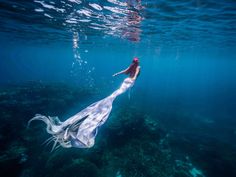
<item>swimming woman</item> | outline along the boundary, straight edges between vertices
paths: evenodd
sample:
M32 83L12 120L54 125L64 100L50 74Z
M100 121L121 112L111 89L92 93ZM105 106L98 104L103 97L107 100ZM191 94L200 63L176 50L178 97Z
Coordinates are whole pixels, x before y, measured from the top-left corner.
M78 113L73 116L62 122L57 117L53 117L36 114L35 117L29 120L29 124L34 120L40 120L46 123L47 127L46 126L46 130L52 137L48 140L54 141L53 149L61 146L65 148L75 147L78 148L89 148L93 146L95 142L95 138L98 132L99 127L101 127L107 120L112 109L112 104L115 98L119 95L123 93L133 86L136 79L140 72L139 62L138 58L134 58L132 64L126 69L113 75L114 76L124 73L125 74L129 74L129 77L124 80L119 89L115 90L112 94L105 98L92 104Z

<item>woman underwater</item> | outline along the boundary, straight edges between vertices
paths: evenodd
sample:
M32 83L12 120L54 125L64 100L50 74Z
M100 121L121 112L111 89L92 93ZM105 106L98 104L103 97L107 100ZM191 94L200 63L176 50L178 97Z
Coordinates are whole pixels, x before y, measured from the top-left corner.
M130 66L126 69L113 75L114 76L124 73L125 74L129 74L129 77L125 79L119 89L115 91L107 97L99 101L92 104L75 115L62 122L57 117L53 117L36 114L33 118L29 120L29 124L34 120L41 120L47 124L46 131L53 136L47 140L50 141L54 141L54 144L52 150L61 146L67 148L73 147L80 148L89 148L93 146L95 142L95 138L97 134L99 127L105 123L112 109L112 104L115 98L119 95L123 93L128 89L132 87L140 72L139 62L138 58L134 58ZM59 143L57 147L56 146Z

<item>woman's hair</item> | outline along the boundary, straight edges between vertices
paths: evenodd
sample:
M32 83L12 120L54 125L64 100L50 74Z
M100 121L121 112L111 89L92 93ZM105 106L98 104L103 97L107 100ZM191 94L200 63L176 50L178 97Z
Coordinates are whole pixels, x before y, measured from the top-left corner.
M136 56L134 59L133 57L133 60L127 71L126 70L125 74L128 74L135 71L139 64L139 60Z

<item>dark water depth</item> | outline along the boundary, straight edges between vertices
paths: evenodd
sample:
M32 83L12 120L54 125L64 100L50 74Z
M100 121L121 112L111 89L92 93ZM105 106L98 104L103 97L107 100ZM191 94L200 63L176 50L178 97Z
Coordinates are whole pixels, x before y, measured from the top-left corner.
M0 113L0 176L29 177L35 176L46 177L198 177L236 177L236 149L236 53L236 2L232 0L179 0L150 0L146 1L136 0L33 0L16 1L12 0L0 0ZM44 142L49 138L43 123L34 121L27 129L27 122L37 113L49 116L57 116L63 121L91 104L109 95L119 87L126 75L113 77L113 74L129 66L134 56L140 58L141 72L132 90L119 96L114 102L112 111L107 121L99 130L94 147L89 149L59 148L51 152L53 142Z

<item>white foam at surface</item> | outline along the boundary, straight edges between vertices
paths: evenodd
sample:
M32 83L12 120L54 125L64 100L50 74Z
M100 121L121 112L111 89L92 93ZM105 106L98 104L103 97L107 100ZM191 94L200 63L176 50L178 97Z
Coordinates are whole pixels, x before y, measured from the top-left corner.
M120 9L116 7L104 6L104 9L106 9L110 11L115 13L124 14L122 9Z
M81 4L83 2L79 0L67 0L69 1L77 4Z
M81 19L77 21L84 22L90 22L92 20L85 19Z
M117 0L107 0L108 2L118 5L123 6L127 6L127 3L125 2L126 3L122 2L121 2Z
M101 11L103 9L100 5L93 3L89 3L90 6L97 10Z
M44 16L51 18L54 18L48 14L44 13Z
M83 10L77 10L77 13L87 15L85 16L91 17L91 14L93 14L89 11L85 9L81 9Z
M73 18L66 20L65 22L73 24L76 24L77 22L77 20L75 19L71 19Z
M40 8L35 9L36 12L43 12L44 10Z
M45 2L36 0L34 2L41 4L44 8L56 10L57 12L61 12L64 13L65 11L65 9L57 8L52 5L46 4Z

